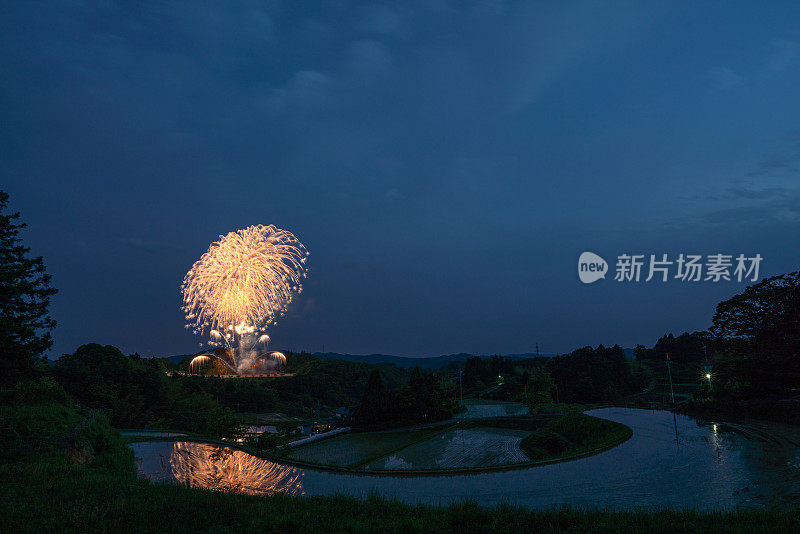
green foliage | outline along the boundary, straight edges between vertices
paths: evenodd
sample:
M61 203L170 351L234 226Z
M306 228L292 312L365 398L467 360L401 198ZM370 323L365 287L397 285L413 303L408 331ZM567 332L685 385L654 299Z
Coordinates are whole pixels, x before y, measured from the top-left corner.
M519 362L510 358L505 358L496 355L488 358L482 358L477 356L470 358L465 361L462 377L462 386L466 394L476 396L484 393L484 391L494 385L498 385L498 377L501 376L513 375ZM507 395L503 395L497 400L508 400ZM525 361L529 364L535 360Z
M353 424L356 428L386 428L426 422L433 422L451 418L457 410L457 405L450 393L445 391L439 379L433 373L424 373L418 368L414 368L406 385L394 391L384 389L380 373L377 369L372 373L361 401L354 411Z
M105 417L94 411L82 409L49 377L36 380L17 384L13 402L0 405L0 441L4 445L0 449L0 461L5 462L46 458L55 461L101 469L123 476L134 476L133 454L125 445L118 431L111 427Z
M42 257L28 258L30 249L22 245L19 233L26 225L17 221L20 217L19 212L7 214L8 194L0 190L0 381L11 382L31 374L35 360L52 345L51 331L55 326L55 321L48 316L49 298L57 292L50 286L50 277L47 273Z
M79 347L75 354L63 356L52 365L52 374L65 390L82 404L100 411L118 428L171 428L198 432L217 437L232 437L241 433L241 423L233 412L220 406L210 395L192 390L184 379L168 377L161 368L157 360L125 356L115 347L89 344Z
M14 401L19 404L35 404L48 403L69 405L74 401L64 389L53 377L47 376L42 376L35 380L20 382L15 385L13 396Z
M800 386L800 270L765 279L718 305L710 331L715 337L714 371L715 395L721 397L729 395L750 398L794 390Z
M537 402L542 400L546 395L547 384L535 382L531 391L531 378L543 369L549 358L543 357L516 359L501 357L496 355L488 358L474 357L467 359L464 363L462 378L462 384L465 396L478 397L496 400L518 402Z
M81 420L81 416L75 408L64 404L41 402L43 403L23 404L16 403L0 405L0 439L4 445L0 449L0 453L3 458L13 458L26 455L33 452L53 449L57 443L65 441L69 432L78 425Z
M391 401L390 394L385 390L379 370L375 369L370 375L361 401L354 411L354 420L357 426L364 427L374 427L384 422L389 410Z
M709 332L702 331L690 333L684 333L676 337L672 333L666 334L658 340L651 350L639 344L634 350L636 360L654 362L664 362L668 353L673 362L678 363L701 362L705 360L707 355L711 355L712 343Z
M452 396L445 392L439 379L433 373L420 371L416 366L412 371L407 384L394 393L393 398L396 421L405 423L438 421L450 418L455 413L456 403Z
M544 429L535 431L524 439L525 447L521 449L534 459L541 458L548 456L557 456L563 454L570 446L568 440L559 434L547 429Z
M547 425L548 429L562 436L570 443L579 446L585 446L589 444L598 436L620 428L620 425L610 421L590 416L580 413L572 413L559 417L555 418Z
M522 440L519 448L534 460L541 460L569 456L579 454L600 448L616 444L629 438L632 434L631 430L625 425L575 412L550 419L542 428L536 430Z
M635 392L644 385L634 375L622 349L618 345L608 348L601 345L594 349L588 346L574 351L570 354L552 358L546 363L546 369L553 378L558 389L558 398L559 402L579 403L617 402L622 396Z
M597 348L585 347L574 351L570 354L551 358L533 358L517 360L495 356L488 358L472 357L465 362L462 378L465 394L498 400L524 402L533 407L556 400L563 402L586 403L615 402L625 396L641 389L646 383L640 373L634 374L632 366L619 346L606 348L601 345Z
M752 341L759 349L776 349L783 352L791 348L797 349L800 338L800 270L765 279L733 297L718 304L713 320L711 331L715 336L725 339L742 339Z
M287 438L283 435L276 433L263 432L254 440L249 443L250 445L259 450L264 451L273 451L288 444Z
M552 376L544 367L536 368L531 373L527 383L527 392L525 400L529 405L534 406L551 402L553 399L553 394L555 387L555 383Z
M321 360L308 354L287 352L287 371L295 375L276 378L223 379L210 376L190 376L182 380L193 391L207 393L224 406L239 412L280 412L292 415L302 415L305 409L326 407L353 407L361 400L369 376L373 369L378 369L391 388L399 387L405 381L405 372L390 364L373 365L339 360Z
M275 386L276 379L224 379L210 376L206 377L191 376L177 379L186 390L199 394L207 395L226 408L239 412L274 412L280 410L279 394ZM285 377L278 380L286 380Z

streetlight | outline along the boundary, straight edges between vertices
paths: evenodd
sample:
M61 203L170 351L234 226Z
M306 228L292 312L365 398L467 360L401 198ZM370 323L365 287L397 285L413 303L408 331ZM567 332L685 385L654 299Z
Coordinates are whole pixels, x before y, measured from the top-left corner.
M705 377L708 381L709 385L709 389L711 389L711 374L706 372Z

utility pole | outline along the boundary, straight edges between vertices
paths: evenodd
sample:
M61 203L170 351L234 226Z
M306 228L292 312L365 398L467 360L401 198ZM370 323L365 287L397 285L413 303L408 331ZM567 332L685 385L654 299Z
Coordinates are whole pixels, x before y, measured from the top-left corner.
M671 375L671 371L670 367L671 361L669 357L669 353L667 353L666 360L668 371L669 381L670 385L671 401L673 405L675 402L673 386Z
M709 386L709 393L712 387L711 384L711 379L712 367L709 363L708 358L706 345L707 344L703 343L704 354L705 358L705 367L704 365L705 376L708 380Z
M460 405L463 405L463 399L462 380L462 370L459 370L459 387Z

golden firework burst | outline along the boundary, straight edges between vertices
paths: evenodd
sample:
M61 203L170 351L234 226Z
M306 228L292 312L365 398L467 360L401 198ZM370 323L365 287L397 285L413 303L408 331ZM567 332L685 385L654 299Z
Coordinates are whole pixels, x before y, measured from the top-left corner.
M186 275L182 284L183 306L188 328L198 335L210 334L209 345L230 349L229 358L215 358L214 352L206 355L218 360L236 372L241 372L243 366L250 367L262 356L258 347L269 343L269 336L263 332L285 313L294 296L302 291L302 279L307 276L306 262L309 254L303 244L290 232L272 226L257 225L226 234L210 245L209 249L192 267Z

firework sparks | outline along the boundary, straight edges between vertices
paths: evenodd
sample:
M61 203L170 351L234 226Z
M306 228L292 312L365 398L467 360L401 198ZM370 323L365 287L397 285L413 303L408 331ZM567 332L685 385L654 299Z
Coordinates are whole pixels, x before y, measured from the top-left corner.
M270 369L286 361L282 353L265 353L270 338L264 331L285 313L294 296L302 291L301 280L307 276L306 260L309 254L302 243L291 233L272 226L257 225L220 236L186 274L181 288L183 295L183 310L186 314L187 326L197 335L209 334L209 344L221 350L197 354L190 365L200 365L214 359L236 373L260 367Z

